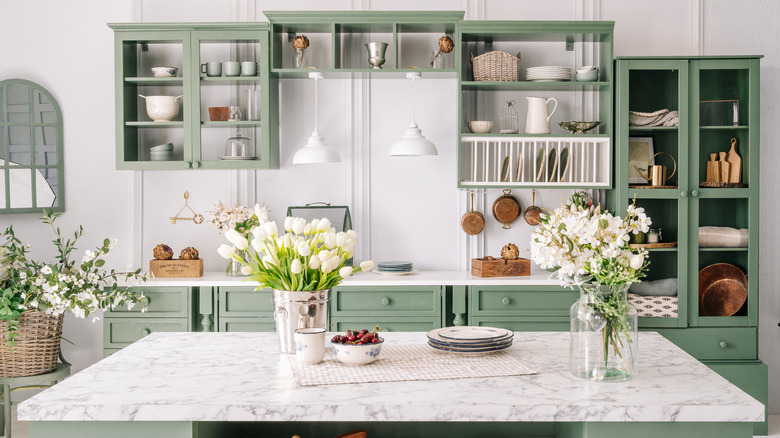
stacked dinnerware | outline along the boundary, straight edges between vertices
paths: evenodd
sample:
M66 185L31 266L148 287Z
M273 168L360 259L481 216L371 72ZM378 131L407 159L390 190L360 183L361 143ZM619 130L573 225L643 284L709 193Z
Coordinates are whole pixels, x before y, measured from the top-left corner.
M434 329L427 333L428 341L428 345L440 351L460 354L477 353L484 354L503 350L512 345L513 337L513 331L500 328L476 326L462 326L460 327L447 327L439 329Z
M173 160L173 150L174 148L172 143L168 143L156 146L150 148L150 161L168 161Z
M377 262L376 272L384 273L397 274L405 274L413 272L413 263L408 261L387 261L383 262Z
M530 67L526 69L526 80L531 81L570 81L572 76L570 68L558 66L540 66L538 67Z

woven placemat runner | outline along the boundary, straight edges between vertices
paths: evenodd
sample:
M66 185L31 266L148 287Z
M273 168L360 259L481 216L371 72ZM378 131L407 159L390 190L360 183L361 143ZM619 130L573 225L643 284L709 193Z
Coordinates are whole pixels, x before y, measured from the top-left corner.
M463 378L508 376L535 374L537 372L524 365L520 359L504 351L500 351L482 355L441 352L427 345L385 345L376 361L370 364L359 366L346 365L338 361L331 350L327 351L323 362L313 365L304 365L297 362L294 355L289 358L295 382L300 386L402 381L458 379Z

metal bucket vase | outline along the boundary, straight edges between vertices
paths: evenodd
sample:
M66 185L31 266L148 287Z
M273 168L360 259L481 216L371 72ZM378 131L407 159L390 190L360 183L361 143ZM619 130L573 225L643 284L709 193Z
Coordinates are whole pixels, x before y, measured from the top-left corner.
M311 291L289 291L273 290L274 306L274 317L276 324L276 330L279 336L280 344L280 352L294 355L295 351L294 331L299 328L322 328L327 329L327 305L329 297L329 290Z

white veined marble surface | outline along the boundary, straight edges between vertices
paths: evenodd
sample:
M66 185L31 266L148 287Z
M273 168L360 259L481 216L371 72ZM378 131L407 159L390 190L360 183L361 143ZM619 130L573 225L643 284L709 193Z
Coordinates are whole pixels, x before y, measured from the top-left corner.
M296 387L288 361L295 357L279 354L276 333L155 333L18 405L18 414L21 421L425 421L562 422L566 421L721 422L763 421L764 406L658 334L640 332L640 377L623 383L599 383L579 379L568 373L568 332L518 332L510 351L539 373L535 375L431 381L419 381ZM425 333L385 333L387 343L405 344L426 343Z

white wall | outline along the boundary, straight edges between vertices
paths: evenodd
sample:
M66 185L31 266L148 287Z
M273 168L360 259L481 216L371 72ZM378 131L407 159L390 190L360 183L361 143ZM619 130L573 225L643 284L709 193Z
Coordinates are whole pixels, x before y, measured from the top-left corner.
M531 229L519 220L507 231L491 219L490 206L500 191L489 191L475 200L489 223L481 237L467 238L459 227L459 218L468 208L466 193L456 190L456 147L457 100L455 80L417 81L417 123L439 149L439 156L417 158L387 157L387 149L409 123L409 82L402 79L320 80L320 133L342 154L342 164L291 167L291 156L312 131L313 80L282 80L280 109L281 169L264 171L115 171L114 142L113 36L107 22L246 21L265 20L262 10L362 9L466 10L468 19L555 20L616 20L615 55L766 54L762 62L762 162L776 162L778 103L778 43L773 27L780 17L780 3L772 0L749 0L738 4L725 0L659 0L652 2L613 0L559 0L543 2L504 0L397 0L393 2L349 0L341 2L267 0L234 0L230 2L175 0L74 1L40 0L33 2L1 2L0 9L0 79L20 77L41 83L57 97L64 114L66 209L60 224L66 230L81 224L88 230L81 249L96 245L105 235L120 238L109 264L118 267L133 263L146 267L154 244L165 242L177 249L195 245L206 259L206 270L222 270L223 263L214 252L223 239L207 225L173 224L167 219L181 208L185 189L190 193L190 206L203 214L218 201L267 202L275 220L283 219L287 206L319 201L351 205L354 225L362 237L358 259L410 259L423 269L466 269L469 256L482 253L496 255L504 243L512 241L525 250ZM778 238L772 229L772 219L762 221L760 358L770 365L770 412L780 412L779 388L780 360L777 323L780 304L772 286L780 281L780 275L771 263ZM100 359L102 350L102 324L68 318L63 335L77 344L63 347L78 370ZM25 241L32 243L36 257L51 257L50 236L34 215L0 216L0 228L12 224ZM762 170L761 217L776 218L780 208L776 174L766 165ZM546 190L537 192L537 205L552 208L570 192ZM530 190L515 191L523 207L530 205Z

